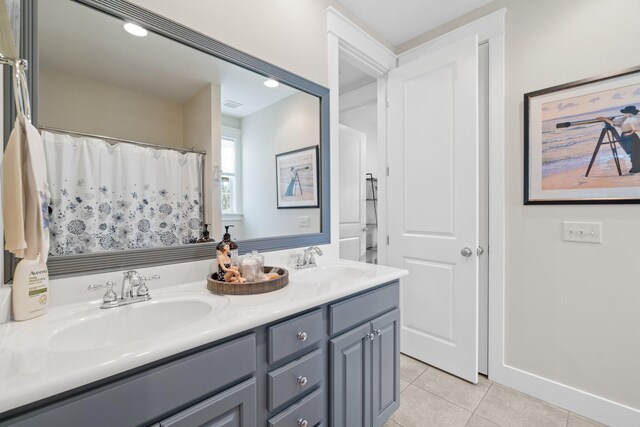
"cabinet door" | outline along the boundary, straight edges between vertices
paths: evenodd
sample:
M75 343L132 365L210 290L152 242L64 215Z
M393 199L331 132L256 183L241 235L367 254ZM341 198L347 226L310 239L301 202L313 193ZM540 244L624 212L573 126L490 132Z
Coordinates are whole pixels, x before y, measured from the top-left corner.
M256 380L253 378L242 383L193 406L159 423L159 427L194 427L198 426L219 427L253 427L257 426L256 391Z
M377 318L370 323L376 336L372 343L372 399L373 427L382 427L388 419L399 407L399 359L400 355L399 340L399 308Z
M331 357L331 426L336 427L371 427L371 385L370 381L371 361L371 341L366 335L370 333L370 324L367 323L335 338L330 341Z

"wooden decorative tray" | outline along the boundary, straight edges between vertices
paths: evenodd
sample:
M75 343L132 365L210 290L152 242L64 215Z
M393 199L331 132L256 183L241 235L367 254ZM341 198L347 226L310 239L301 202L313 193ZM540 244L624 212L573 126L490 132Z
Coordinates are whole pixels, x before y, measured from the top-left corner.
M279 277L271 280L259 282L247 282L242 284L222 282L214 279L214 275L210 275L207 279L207 286L210 291L217 294L234 295L249 295L265 293L275 291L288 285L288 272L285 268L278 268L277 272ZM268 273L274 268L270 266L264 266L264 273Z

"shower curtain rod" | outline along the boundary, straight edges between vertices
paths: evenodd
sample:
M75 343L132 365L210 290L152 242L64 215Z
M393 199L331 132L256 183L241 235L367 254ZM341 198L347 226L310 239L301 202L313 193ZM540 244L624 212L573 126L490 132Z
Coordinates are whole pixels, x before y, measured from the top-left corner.
M38 129L41 130L53 132L100 139L106 140L108 142L123 142L151 148L172 150L184 153L194 153L206 155L206 151L199 150L195 150L195 148L187 149L142 142L124 139L79 132L56 128L45 126L38 126Z

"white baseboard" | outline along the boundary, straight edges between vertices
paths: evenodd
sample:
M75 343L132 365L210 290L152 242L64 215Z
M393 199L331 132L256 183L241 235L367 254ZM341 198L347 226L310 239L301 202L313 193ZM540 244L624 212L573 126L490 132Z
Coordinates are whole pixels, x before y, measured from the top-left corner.
M593 394L525 371L508 365L504 365L490 374L490 380L514 389L604 424L614 427L640 427L640 410L623 405Z

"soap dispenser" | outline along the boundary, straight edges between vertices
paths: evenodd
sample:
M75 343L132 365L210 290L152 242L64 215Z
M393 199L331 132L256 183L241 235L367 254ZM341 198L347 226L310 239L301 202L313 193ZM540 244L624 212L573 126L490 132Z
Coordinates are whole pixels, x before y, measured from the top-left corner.
M221 251L224 245L229 245L230 259L231 257L232 262L237 263L238 259L238 246L236 242L232 240L229 232L229 228L235 226L231 225L225 225L225 233L221 242L217 246L217 251Z
M203 224L204 228L203 232L202 233L202 237L199 239L198 239L197 243L204 243L213 242L214 240L210 238L210 233L208 229L208 225L210 224Z

